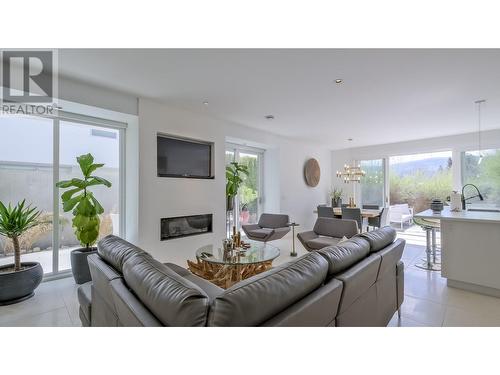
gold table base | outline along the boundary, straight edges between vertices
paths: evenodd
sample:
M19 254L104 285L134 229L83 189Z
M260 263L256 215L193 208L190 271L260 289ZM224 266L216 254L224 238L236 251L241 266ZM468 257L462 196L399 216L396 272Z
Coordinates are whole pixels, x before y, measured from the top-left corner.
M222 264L209 262L198 258L196 262L187 260L188 268L192 273L209 281L222 288L226 289L239 282L240 281L268 270L272 267L272 260L253 264Z

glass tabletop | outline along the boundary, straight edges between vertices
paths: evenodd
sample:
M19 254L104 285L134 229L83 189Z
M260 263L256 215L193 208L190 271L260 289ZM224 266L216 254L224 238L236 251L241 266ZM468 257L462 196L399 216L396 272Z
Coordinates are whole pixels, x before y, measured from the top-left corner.
M251 241L247 241L251 246L243 251L234 250L224 257L224 252L222 248L222 243L219 245L213 245L213 244L201 247L196 252L196 257L204 261L221 264L232 265L243 265L261 263L271 261L280 255L280 250L276 247L266 243Z

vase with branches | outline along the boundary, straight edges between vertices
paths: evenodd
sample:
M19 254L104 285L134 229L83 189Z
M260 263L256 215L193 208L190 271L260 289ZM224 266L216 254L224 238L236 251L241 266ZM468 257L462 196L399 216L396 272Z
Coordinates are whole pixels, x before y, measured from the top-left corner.
M228 234L230 231L230 219L229 214L232 210L233 214L233 218L235 218L235 199L241 186L244 181L244 176L248 176L248 166L237 162L230 162L226 167L226 211L227 215L226 220L228 228Z

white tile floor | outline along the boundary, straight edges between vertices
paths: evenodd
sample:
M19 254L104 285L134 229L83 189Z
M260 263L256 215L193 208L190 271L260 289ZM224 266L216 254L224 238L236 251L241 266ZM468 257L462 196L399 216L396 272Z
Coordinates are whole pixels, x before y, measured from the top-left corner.
M439 272L431 272L419 269L414 265L424 257L424 247L409 244L405 249L403 256L405 264L405 300L402 307L402 317L399 321L396 314L388 326L416 327L427 326L435 327L444 326L500 326L500 299L447 287L445 279L441 277ZM5 306L0 306L0 326L80 326L76 293L77 287L72 278L58 280L42 283L33 298L15 305ZM289 256L291 245L291 234L282 239L273 243L281 249L281 254L274 264L282 263L294 258ZM297 242L297 252L301 255L307 251Z

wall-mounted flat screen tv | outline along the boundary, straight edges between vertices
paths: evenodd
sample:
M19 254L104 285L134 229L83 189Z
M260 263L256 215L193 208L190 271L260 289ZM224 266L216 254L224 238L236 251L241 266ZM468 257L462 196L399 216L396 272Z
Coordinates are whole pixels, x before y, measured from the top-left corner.
M157 172L159 177L195 178L206 179L213 178L213 166L212 161L213 147L213 143L181 138L157 134Z

